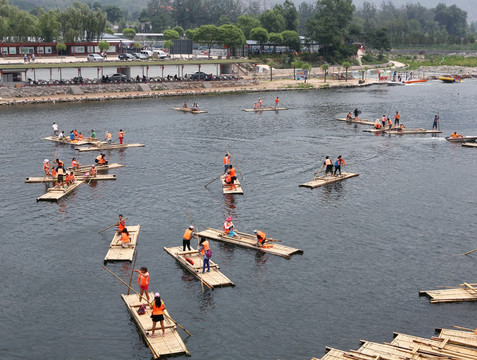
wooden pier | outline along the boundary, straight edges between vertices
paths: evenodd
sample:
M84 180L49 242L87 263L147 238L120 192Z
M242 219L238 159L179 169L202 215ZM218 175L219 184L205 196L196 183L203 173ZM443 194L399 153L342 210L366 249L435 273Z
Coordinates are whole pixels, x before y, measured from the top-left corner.
M121 235L116 232L110 244L109 250L104 258L104 262L111 261L127 261L132 262L132 261L137 244L137 241L140 229L140 225L135 226L126 226L130 236L130 242L129 247L126 248L122 247Z
M65 187L67 186L61 187L53 187L48 189L47 193L37 198L37 201L46 201L55 202L68 195L86 181L79 180L81 181L75 181L72 185Z
M470 331L467 332L447 329L441 329L439 336L428 339L400 333L394 333L394 338L391 342L379 343L361 340L361 347L357 350L343 351L328 347L326 349L327 353L320 360L377 360L381 359L390 360L408 360L413 359L440 360L444 359L465 360L477 359L477 336ZM312 360L318 360L318 358L312 358Z
M336 118L336 120L341 121L343 121L352 124L359 124L363 125L374 126L374 122L371 121L367 119L362 119L354 120L354 117L350 119L342 118Z
M86 176L82 175L75 176L75 180L77 181L81 180L90 181L101 181L116 180L116 175L114 174L110 174L112 175L95 175L97 176L90 178L87 174ZM25 183L47 183L56 182L58 178L54 177L29 177L25 179Z
M99 146L79 147L75 147L75 150L78 150L79 152L92 151L100 151L118 149L122 149L136 147L145 147L145 144L135 143L131 143L133 144L115 144L109 145L107 144Z
M243 194L243 190L241 184L238 179L235 180L233 186L225 183L225 179L224 175L221 175L220 179L221 179L223 191L223 194Z
M477 301L477 283L462 283L458 287L439 290L432 290L420 291L419 294L421 296L426 296L430 298L430 303L443 303L458 302L473 301Z
M182 246L178 246L176 247L164 247L164 250L177 260L181 265L195 276L205 285L211 289L216 287L235 286L235 285L232 281L219 271L219 266L211 260L209 260L210 264L210 272L202 273L202 264L203 266L202 255L196 250L182 251ZM186 258L190 259L193 263L187 262Z
M328 176L323 176L314 178L312 181L305 183L299 185L299 187L306 187L314 189L314 188L340 181L353 177L359 176L359 174L357 173L351 173L343 172L342 175L332 176L334 175Z
M131 316L134 320L140 332L151 351L154 359L156 359L162 356L179 355L184 354L190 356L190 354L178 332L177 326L168 318L170 316L166 308L164 315L165 336L162 336L162 330L159 322L156 325L155 336L153 337L147 336L152 332L153 323L150 316L152 311L149 306L146 306L146 313L142 315L138 315L137 311L140 306L146 302L145 300L139 301L139 297L135 294L128 295L122 294L121 296L128 309ZM154 293L150 291L149 295L150 299L154 299ZM164 302L167 308L166 300Z
M196 234L201 238L206 238L226 243L240 246L262 252L284 257L289 259L294 254L303 254L303 250L290 247L284 245L278 244L276 239L271 239L262 246L256 246L257 240L255 235L241 232L236 232L240 238L233 238L226 235L225 236L221 230L210 228Z
M261 107L263 108L251 109L243 109L244 112L254 112L271 111L275 111L288 110L288 108L282 107Z

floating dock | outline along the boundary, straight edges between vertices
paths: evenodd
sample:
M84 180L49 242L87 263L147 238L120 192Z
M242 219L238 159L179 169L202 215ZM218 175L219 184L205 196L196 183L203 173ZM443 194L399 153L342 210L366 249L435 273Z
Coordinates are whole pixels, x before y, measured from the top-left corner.
M134 294L128 295L122 294L121 296L128 309L131 316L134 320L143 337L151 351L154 359L156 359L162 356L178 355L185 354L191 356L178 332L177 326L167 317L171 317L166 309L164 315L165 336L162 336L162 331L160 323L156 324L155 336L151 338L148 334L152 332L153 324L151 317L150 318L152 311L149 306L146 306L146 313L142 315L138 315L137 311L141 304L146 303L146 300L139 301L138 295ZM149 296L150 299L154 299L154 293L150 291ZM167 303L164 301L165 306L167 307Z
M114 174L110 174L112 175L95 175L97 176L91 178L88 176L81 175L77 176L75 176L76 181L82 180L89 181L99 181L116 180L116 175ZM58 178L48 177L29 177L25 179L25 183L39 183L56 182Z
M68 195L72 192L78 187L86 181L79 180L81 181L76 181L71 185L67 187L63 187L59 188L57 187L53 187L48 189L47 193L46 193L38 198L37 197L37 201L48 201L55 202Z
M184 108L177 107L173 108L173 110L197 114L207 113L207 111L203 110L193 110L190 108Z
M104 144L107 142L98 140L93 140L89 138L85 138L82 140L71 140L68 138L64 140L59 140L57 136L49 136L42 139L46 140L51 141L59 143L67 144L81 146L81 145L94 144Z
M334 176L333 175L329 176L323 176L315 178L311 181L306 183L300 184L299 187L306 187L314 189L314 188L340 181L350 178L355 177L360 175L357 173L350 173L344 172L340 175Z
M320 360L377 360L381 359L390 360L423 359L434 360L451 359L468 360L477 358L477 336L470 331L465 332L461 331L442 329L439 337L432 337L428 339L400 333L394 333L394 339L389 343L378 343L361 340L361 347L357 350L343 351L328 347L326 349L327 353ZM314 358L311 360L318 360L318 358Z
M238 179L235 180L233 186L225 183L225 180L224 175L221 175L220 179L222 184L223 194L243 194L243 190L241 184Z
M202 264L203 266L202 255L196 250L182 251L182 246L178 246L176 247L164 247L164 250L176 259L181 265L195 276L205 285L211 289L216 287L235 286L235 285L232 281L219 271L219 266L211 260L209 260L210 264L210 272L202 273ZM186 258L190 259L193 263L187 262Z
M240 232L236 232L241 238L233 238L226 235L220 230L212 228L207 229L196 234L201 238L205 238L244 247L258 251L284 257L289 258L294 254L303 254L303 250L290 247L279 244L275 239L271 239L262 246L256 246L257 240L255 235Z
M275 111L288 110L288 108L282 107L261 107L263 108L251 109L243 109L244 112L254 112L271 111Z
M127 261L132 262L134 253L136 249L137 241L140 229L140 225L135 226L125 226L129 233L131 241L128 248L122 248L121 235L116 232L112 240L108 251L104 259L104 262L111 261Z
M477 143L473 142L465 142L461 144L463 145L461 146L468 147L477 147Z
M81 152L90 151L100 151L118 149L122 149L136 147L145 147L145 144L135 143L131 143L133 144L117 144L97 146L83 147L76 147L75 150L77 150Z
M105 171L118 168L124 167L126 166L118 163L110 163L112 164L104 165L100 165L94 164L95 166L96 171ZM74 169L70 167L67 168L67 171L73 171L76 173L82 173L87 172L91 169L92 165L83 165L75 169Z
M477 301L477 284L473 283L472 284L466 283L462 283L458 287L439 290L432 290L420 291L419 294L421 296L426 296L430 298L430 303L443 303L456 302L473 301Z
M362 119L354 120L354 117L350 119L342 118L336 118L336 120L340 121L344 121L351 124L352 123L364 125L374 126L374 122L371 121L367 119Z

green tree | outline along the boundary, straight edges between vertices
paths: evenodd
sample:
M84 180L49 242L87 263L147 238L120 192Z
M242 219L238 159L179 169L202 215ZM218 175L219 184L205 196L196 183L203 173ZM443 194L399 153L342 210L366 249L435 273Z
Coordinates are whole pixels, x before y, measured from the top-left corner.
M230 49L240 46L246 43L245 37L241 29L234 25L230 24L219 26L218 31L218 36L219 42L229 49L227 50L230 56Z
M109 42L103 40L98 43L98 48L99 46L100 51L107 51L110 47L110 46Z
M296 68L302 69L301 68L303 67L304 63L301 61L294 61L290 63L293 67L293 79L296 79Z
M374 32L369 35L368 40L371 47L378 50L382 49L388 52L391 48L391 42L387 32L387 28L379 28Z
M67 48L65 44L61 42L59 42L59 44L58 42L56 46L57 54L57 55L61 52L65 51Z
M284 5L277 5L273 8L279 11L283 17L285 21L285 29L288 30L293 31L297 31L298 29L298 12L293 2L289 0L285 0L283 4Z
M105 33L112 35L114 35L114 33L113 29L112 29L109 27L105 29Z
M287 31L282 32L281 34L283 38L283 45L284 45L293 50L297 51L297 52L301 50L301 41L299 36L297 32L295 31L285 30Z
M123 11L117 6L115 5L105 6L104 10L106 13L107 19L110 23L115 24L121 19L125 17Z
M167 40L165 41L164 42L163 47L166 49L168 49L170 53L170 49L173 47L173 41L171 40Z
M178 32L174 30L168 29L163 32L163 38L166 40L173 40L181 38Z
M133 45L133 48L137 51L135 52L139 52L142 47L142 46L139 42L135 42Z
M285 19L278 9L268 10L260 15L260 22L262 26L269 32L282 33L286 28Z
M446 27L447 32L451 35L458 37L465 36L467 24L467 13L459 8L455 5L448 7L444 3L439 3L434 10L435 14L435 20L441 25Z
M260 27L261 26L260 22L256 17L248 15L242 15L238 17L236 25L242 30L246 39L251 39L250 34L251 30L254 28Z
M250 37L252 40L256 40L260 45L261 50L263 53L263 48L266 43L268 43L269 39L269 34L267 30L265 28L261 27L256 27L258 28L253 28L250 33Z
M348 75L348 69L351 65L352 64L348 61L343 61L342 65L346 72L345 79L345 81L347 81Z
M272 45L273 43L273 53L277 52L276 51L276 46L278 45L282 45L283 41L283 37L281 34L275 33L269 33L269 41Z
M189 29L185 31L185 35L187 39L191 40L195 40L194 39L196 33L196 30L194 29Z
M326 84L326 78L329 67L329 65L325 63L326 64L321 65L321 68L324 73L324 81Z
M184 30L183 28L179 26L175 26L172 30L176 31L179 35L179 37L182 37L184 34Z
M208 46L208 55L210 59L210 51L211 47L214 43L218 43L219 35L219 29L214 25L203 25L198 28L194 30L193 40L198 43L204 45Z
M122 32L123 36L124 36L131 40L135 38L136 34L136 31L134 29L130 28L124 28Z
M43 11L42 15L38 19L38 26L42 40L46 42L52 42L57 39L59 31L59 27L60 25L57 19L55 12L51 10L47 13Z

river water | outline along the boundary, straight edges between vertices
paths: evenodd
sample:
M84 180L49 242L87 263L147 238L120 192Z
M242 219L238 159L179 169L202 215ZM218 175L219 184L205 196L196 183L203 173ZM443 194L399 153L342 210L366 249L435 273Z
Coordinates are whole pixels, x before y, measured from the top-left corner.
M432 305L417 292L475 281L475 255L458 255L477 247L475 239L477 150L446 142L443 137L455 130L466 135L477 135L475 104L477 81L468 81L457 85L437 82L399 87L374 86L365 88L195 97L185 100L198 103L210 113L199 116L172 111L172 107L183 104L184 98L175 98L3 107L0 116L0 171L4 236L1 241L2 313L0 359L151 359L151 355L119 296L128 290L101 267L114 231L97 232L116 221L119 212L128 217L128 225L141 224L136 267L147 266L151 275L151 290L160 292L172 317L192 333L192 338L181 332L193 359L308 359L325 355L325 345L345 350L359 348L359 340L391 341L394 330L430 338L435 327L474 326L472 303ZM35 199L46 191L44 184L23 184L25 177L42 175L42 159L58 157L69 163L74 155L83 164L92 163L96 153L76 153L71 146L58 146L40 139L50 134L53 120L66 132L75 128L87 135L92 128L99 134L125 129L127 142L144 142L147 147L107 152L107 159L127 165L114 171L118 181L84 185L58 203L35 203ZM201 291L200 282L180 267L162 248L181 244L184 230L189 224L186 205L197 228L220 227L225 216L232 215L237 229L249 233L258 228L287 245L305 250L303 254L287 259L212 242L213 259L237 287ZM351 126L333 119L359 107L362 117L372 119L399 110L406 128L431 128L434 114L439 112L443 136L377 136L362 132L363 126ZM327 155L334 159L341 154L348 163L344 170L358 172L361 176L313 190L297 186L311 179ZM244 196L224 196L217 181L207 187L203 185L221 173L224 147L230 151L244 177ZM241 112L262 96L265 105L271 105L276 95L291 110L258 114ZM131 263L108 263L108 267L128 282Z

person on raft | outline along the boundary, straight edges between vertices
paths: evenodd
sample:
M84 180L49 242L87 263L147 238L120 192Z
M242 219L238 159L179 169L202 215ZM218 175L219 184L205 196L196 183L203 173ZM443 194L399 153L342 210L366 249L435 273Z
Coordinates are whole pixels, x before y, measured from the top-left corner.
M239 237L235 232L234 229L234 225L232 222L232 218L230 215L225 221L223 225L223 229L224 233L230 237L236 238L240 238Z
M210 262L211 252L208 240L204 238L202 238L199 244L198 250L202 256L203 258L203 264L202 273L205 273L205 268L207 265L207 272L210 272Z
M116 231L120 234L126 226L126 222L124 218L123 220L123 215L121 214L119 214L119 222L114 225L117 226Z
M325 171L325 175L326 177L329 172L331 174L329 175L333 175L333 164L331 160L330 160L328 156L326 156L325 161L324 160L323 166L326 166Z
M450 136L453 138L463 138L463 135L459 134L458 135L456 131L454 131L454 133Z
M149 295L148 288L150 280L150 276L148 272L146 267L141 267L140 270L133 269L133 271L139 273L138 278L138 283L140 287L140 302L142 302L143 295L145 294L148 304L149 302Z
M155 335L156 326L157 322L160 322L163 337L165 336L164 315L164 311L166 308L163 301L161 300L160 295L157 291L154 295L154 299L150 306L152 310L151 318L153 323L152 332L150 335L148 334L149 337L154 337Z
M191 250L190 242L193 235L195 235L194 230L194 226L190 225L185 231L184 235L183 236L183 251L186 251L186 247L189 250Z
M334 167L334 176L338 175L337 174L338 171L340 176L341 174L341 165L345 165L345 162L341 155L340 154L335 162Z
M257 239L257 241L256 246L261 247L265 244L266 240L266 234L263 232L259 230L254 230L254 234L256 235Z

